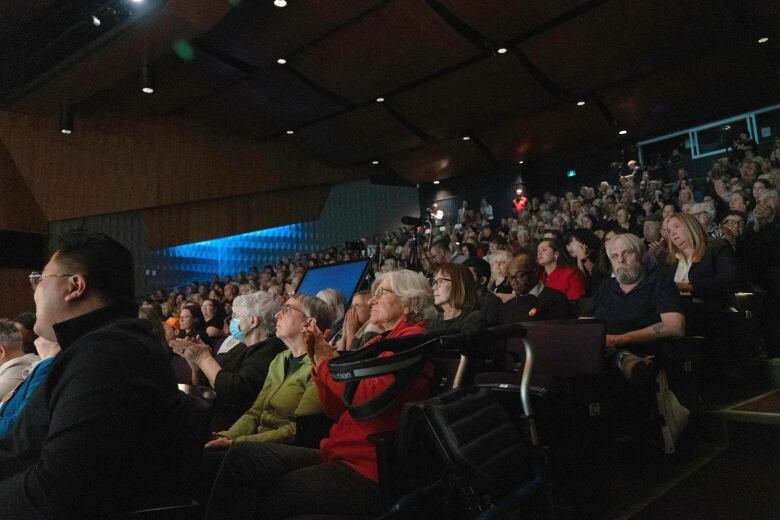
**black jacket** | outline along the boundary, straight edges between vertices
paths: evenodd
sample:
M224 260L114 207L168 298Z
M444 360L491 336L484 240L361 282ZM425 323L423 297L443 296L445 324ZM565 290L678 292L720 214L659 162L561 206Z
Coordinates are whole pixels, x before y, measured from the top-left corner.
M152 332L150 324L116 308L106 307L53 326L61 350L46 380L32 395L11 436L0 443L0 508L3 517L18 520L49 518L103 518L115 513L170 503L184 496L182 470L186 466L185 457L187 405L176 385L166 352Z
M737 287L737 263L735 254L729 243L720 239L715 239L708 243L703 256L699 261L692 264L688 274L689 281L693 288L692 297L707 301L720 307L724 306L728 301L729 296L733 294ZM669 274L673 277L677 267L677 261L669 266Z

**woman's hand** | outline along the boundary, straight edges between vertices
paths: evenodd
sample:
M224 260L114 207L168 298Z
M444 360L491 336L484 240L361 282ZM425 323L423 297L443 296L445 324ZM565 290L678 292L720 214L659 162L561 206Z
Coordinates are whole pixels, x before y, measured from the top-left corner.
M217 433L212 433L211 438L204 446L205 449L226 449L232 446L233 440L227 436Z
M179 338L172 340L169 344L170 347L174 352L182 357L192 365L198 366L204 360L211 356L211 348L203 342L199 335L195 341Z
M357 314L357 310L351 307L346 313L344 319L343 330L342 337L343 337L345 346L351 345L354 338L361 325Z
M304 334L307 347L307 351L312 361L314 368L317 369L320 363L333 357L334 353L333 349L329 343L331 331L327 329L324 333L319 329L314 320L310 320L308 324L304 327Z

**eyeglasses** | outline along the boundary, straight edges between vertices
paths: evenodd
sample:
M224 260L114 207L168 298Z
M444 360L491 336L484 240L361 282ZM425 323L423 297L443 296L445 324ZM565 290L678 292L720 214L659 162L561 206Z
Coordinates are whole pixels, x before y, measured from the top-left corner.
M307 314L303 311L292 306L288 304L283 304L279 312L279 316L286 314L290 311L293 310L301 313L303 316L308 318Z
M379 299L381 299L384 294L388 293L393 294L393 291L389 289L383 287L379 287L381 288L378 288L374 295L374 298L378 300Z
M74 276L71 274L55 274L43 275L37 272L32 272L28 277L33 291L35 291L43 278L50 277L65 277Z
M440 277L442 278L433 278L431 281L431 286L435 288L442 284L444 282L451 282L452 280L453 279L446 278Z
M511 280L515 280L516 281L520 279L525 278L537 272L536 271L535 269L533 270L525 271L521 272L517 272L513 274L509 272L506 276L507 279L511 281Z

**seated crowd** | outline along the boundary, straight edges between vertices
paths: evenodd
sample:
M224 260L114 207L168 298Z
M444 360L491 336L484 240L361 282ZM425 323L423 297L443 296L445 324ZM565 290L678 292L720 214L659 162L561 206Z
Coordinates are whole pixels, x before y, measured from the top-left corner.
M730 312L735 291L761 294L767 311L765 340L770 353L777 353L780 288L780 222L777 197L777 170L762 172L765 163L746 156L737 167L727 159L714 162L705 193L694 194L682 172L678 183L664 187L636 167L614 187L605 182L559 196L549 192L514 206L514 216L496 221L492 207L483 199L479 211L463 206L455 221L426 236L423 229L407 227L362 240L362 248L342 247L281 259L278 263L178 289L158 291L142 302L139 314L148 330L145 359L156 367L142 399L129 407L128 434L139 432L134 422L146 405L149 413L169 415L141 439L120 438L118 442L158 457L158 467L177 453L170 446L180 411L172 402L159 365L166 363L179 382L210 387L215 391L210 439L206 443L196 486L208 518L285 518L303 514L361 515L382 513L376 455L368 436L397 429L403 404L429 397L434 367L428 363L391 408L367 420L355 420L344 405L344 385L332 378L327 361L342 352L364 348L381 340L449 328L469 333L495 324L588 317L606 322L605 366L624 387L620 405L643 416L649 407L658 406L659 440L666 453L673 453L688 413L670 390L666 378L664 352L675 339L687 335L712 336L723 313ZM32 326L29 314L0 324L0 390L5 397L0 412L0 498L16 492L20 510L60 517L153 505L166 493L110 502L117 494L106 468L96 473L107 481L97 485L89 479L47 488L46 483L73 473L58 465L71 459L50 450L71 448L87 434L107 434L98 412L85 418L57 416L58 410L71 413L84 407L66 374L86 365L82 359L99 333L78 320L123 304L126 287L104 289L92 278L83 258L63 246L33 283L38 308L37 341L30 337ZM375 247L379 251L371 288L354 294L348 309L344 297L330 289L312 297L294 293L307 268L351 260ZM324 412L335 424L317 449L295 446L296 417ZM166 487L166 471L137 465L121 480L138 488ZM373 399L393 382L391 375L362 379L353 398L357 404ZM70 293L41 290L46 277L61 277L74 285ZM87 490L55 501L50 494L71 491L78 484ZM102 377L85 378L86 392L97 389ZM106 495L94 504L76 502L99 491ZM98 441L96 455L106 455L115 444ZM494 365L502 357L491 349L483 360ZM120 348L120 358L131 367L138 362ZM160 477L140 485L138 471ZM43 383L48 391L36 400L35 388ZM56 300L58 313L52 311L44 297ZM85 472L95 469L86 461L78 467ZM110 425L123 411L109 413ZM51 467L36 467L40 461L53 461ZM113 328L101 333L112 342ZM76 308L80 298L91 304ZM137 382L122 376L128 387Z

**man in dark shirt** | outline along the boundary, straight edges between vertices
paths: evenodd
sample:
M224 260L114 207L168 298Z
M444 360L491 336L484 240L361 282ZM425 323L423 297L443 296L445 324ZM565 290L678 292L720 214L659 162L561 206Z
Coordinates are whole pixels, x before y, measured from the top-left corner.
M572 317L567 297L558 291L546 287L540 282L538 265L535 256L522 252L511 260L508 267L507 276L515 297L503 304L499 312L499 320L500 324L528 321L544 320L567 319Z
M583 312L583 317L593 317L606 321L607 361L618 367L625 378L631 382L634 393L641 397L649 383L657 385L657 401L660 416L664 418L661 422L665 451L672 454L675 450L675 443L687 423L688 410L682 407L669 389L664 370L655 372L653 362L661 341L683 336L685 331L685 318L680 309L679 294L670 274L646 264L645 247L643 240L632 234L619 234L606 243L606 249L615 277L602 284L595 293L590 306Z
M134 289L132 256L128 250L109 237L81 232L67 233L41 274L30 274L36 305L35 333L50 341L56 341L62 347L45 381L31 396L10 437L0 443L0 503L8 518L19 520L47 518L107 518L122 512L168 504L185 498L183 474L188 470L184 455L187 444L186 401L177 388L165 349L154 335L149 322L137 319L137 307L132 300Z
M498 317L500 309L503 303L498 297L487 289L491 273L490 268L490 264L486 261L477 257L470 257L464 261L463 265L468 268L477 283L479 290L479 308L483 318L486 327L492 326L498 323Z

